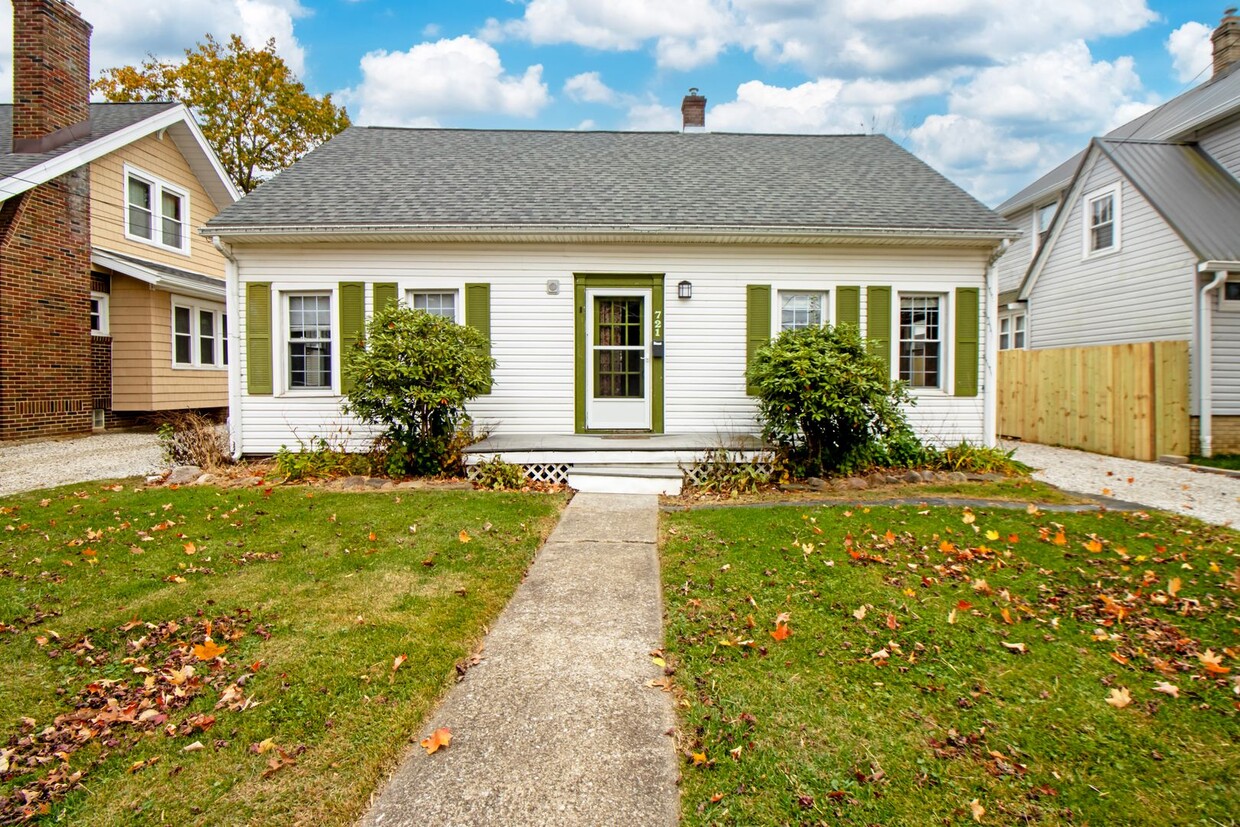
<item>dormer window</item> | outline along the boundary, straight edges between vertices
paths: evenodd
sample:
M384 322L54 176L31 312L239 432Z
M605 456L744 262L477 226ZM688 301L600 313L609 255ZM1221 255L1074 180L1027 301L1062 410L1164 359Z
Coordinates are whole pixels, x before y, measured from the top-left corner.
M189 199L188 193L151 175L126 167L125 174L125 236L131 240L189 254L187 226Z

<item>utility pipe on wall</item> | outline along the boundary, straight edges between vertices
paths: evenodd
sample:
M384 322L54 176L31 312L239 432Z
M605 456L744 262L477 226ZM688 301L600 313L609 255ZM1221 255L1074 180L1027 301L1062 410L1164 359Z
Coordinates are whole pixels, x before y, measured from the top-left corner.
M1199 438L1201 454L1205 457L1212 457L1212 309L1209 299L1210 293L1222 285L1228 274L1227 270L1214 271L1214 279L1200 289L1198 296L1198 339L1197 343Z
M1004 239L987 262L985 277L985 324L986 336L983 351L983 386L984 390L983 407L983 443L988 447L997 446L997 361L998 339L998 311L997 304L999 292L995 263L1011 247L1011 240Z
M228 333L229 359L228 376L229 398L229 413L228 418L229 436L234 460L240 460L242 452L242 426L240 388L240 347L239 278L237 262L229 245L221 240L220 236L213 236L211 240L213 245L225 258L226 283L226 317L230 321Z

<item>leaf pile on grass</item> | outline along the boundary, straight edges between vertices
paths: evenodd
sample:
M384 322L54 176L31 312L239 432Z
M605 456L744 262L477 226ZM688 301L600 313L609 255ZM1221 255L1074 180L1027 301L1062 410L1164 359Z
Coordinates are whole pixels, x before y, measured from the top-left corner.
M0 773L0 823L64 821L75 824L152 823L352 824L442 692L456 679L490 622L509 598L561 505L562 497L432 491L361 495L292 488L222 490L209 487L134 489L93 485L0 500Z
M944 824L1227 823L1234 818L1240 730L1239 536L1233 531L1171 516L865 507L817 509L721 509L670 515L663 550L668 611L667 656L680 702L685 765L682 803L686 824Z

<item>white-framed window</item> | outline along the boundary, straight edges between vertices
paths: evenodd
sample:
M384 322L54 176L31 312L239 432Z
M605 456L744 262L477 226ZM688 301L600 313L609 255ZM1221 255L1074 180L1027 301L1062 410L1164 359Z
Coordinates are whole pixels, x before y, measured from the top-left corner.
M1003 314L999 318L999 350L1018 349L1024 349L1026 341L1026 324L1027 317L1024 312Z
M945 304L943 295L914 294L900 296L899 325L899 378L913 388L939 388L943 386L944 374L943 346L945 322L944 309Z
M1121 186L1117 183L1092 192L1084 196L1082 213L1083 225L1083 253L1085 257L1118 251L1120 247L1121 234Z
M458 313L460 308L459 291L455 290L419 290L408 290L406 294L409 306L417 310L422 310L431 314L441 316L455 322L460 320Z
M97 336L110 336L109 304L109 294L91 291L89 302L89 317L91 334Z
M286 317L286 356L287 386L289 390L331 390L333 385L332 354L332 295L328 292L284 293Z
M820 291L778 290L779 326L780 331L804 329L810 327L820 327L829 320L827 314L827 293Z
M188 227L190 198L188 192L156 177L125 165L125 236L131 240L173 250L189 256L189 240Z
M1220 293L1221 307L1225 309L1234 310L1240 310L1240 278L1233 279L1229 278L1223 285Z
M228 365L226 313L221 305L174 297L172 304L172 318L173 366L177 368L222 368Z
M1058 202L1051 202L1036 208L1034 215L1034 232L1036 241L1033 247L1034 254L1041 248L1047 239L1051 225L1056 215Z

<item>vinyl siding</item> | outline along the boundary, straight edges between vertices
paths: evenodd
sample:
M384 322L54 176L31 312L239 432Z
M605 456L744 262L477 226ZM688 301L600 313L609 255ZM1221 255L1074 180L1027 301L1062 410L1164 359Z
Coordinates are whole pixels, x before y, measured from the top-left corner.
M1240 119L1236 119L1204 135L1199 138L1199 146L1234 176L1240 177Z
M151 135L140 139L91 163L91 238L93 246L123 253L181 269L224 278L225 260L206 238L196 231L219 211L170 137ZM129 239L125 235L125 164L173 185L189 194L190 210L187 223L190 255L184 255L170 249Z
M154 411L228 406L227 371L222 369L185 369L172 367L171 317L172 295L131 278L114 274L111 280L110 319L113 342L113 409L119 411Z
M241 395L240 406L244 453L265 454L320 434L360 447L370 434L340 412L340 397L281 392L284 349L281 290L334 290L341 281L367 281L367 307L373 306L373 282L397 281L402 299L409 288L459 288L472 281L490 283L492 354L499 361L492 393L473 402L468 409L478 424L499 433L573 434L574 428L574 273L662 273L665 277L665 433L754 432L755 401L744 393L746 284L769 283L776 289L832 289L837 285L891 284L895 291L943 292L951 308L950 291L958 286L983 287L987 251L946 249L758 247L692 245L646 246L417 246L392 244L365 246L238 246L240 281L272 282L276 393L269 397ZM983 440L983 397L956 398L941 392L922 392L909 416L921 433L936 441ZM686 278L693 283L693 298L678 300L675 285ZM333 348L336 386L339 382L339 338ZM553 278L560 283L559 295L547 295L546 283ZM234 362L244 371L244 352ZM942 386L952 388L950 372Z
M1010 247L995 265L998 278L1000 292L1017 289L1020 285L1032 260L1034 235L1033 230L1033 207L1029 207L1005 217L1024 233L1021 237L1014 239Z
M1196 257L1127 180L1121 183L1120 251L1083 259L1084 196L1122 179L1108 159L1100 156L1068 208L1067 220L1052 247L1030 297L1029 342L1033 348L1067 347L1161 340L1187 340L1191 338Z
M1214 414L1240 416L1240 307L1223 304L1217 300L1212 318L1213 345L1212 362L1213 383L1212 388Z

